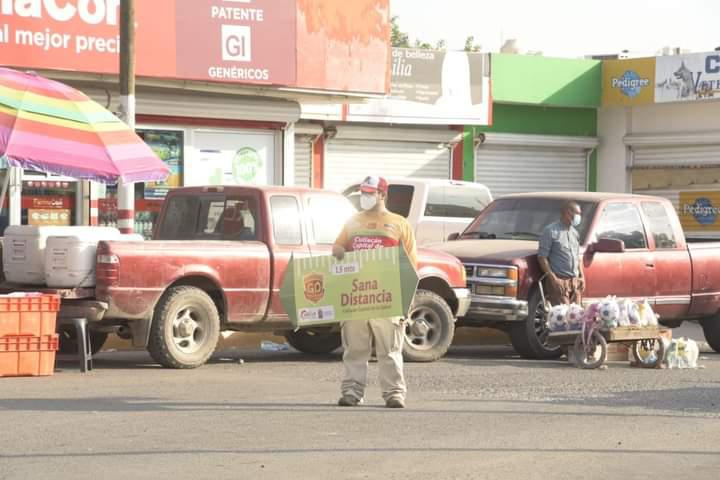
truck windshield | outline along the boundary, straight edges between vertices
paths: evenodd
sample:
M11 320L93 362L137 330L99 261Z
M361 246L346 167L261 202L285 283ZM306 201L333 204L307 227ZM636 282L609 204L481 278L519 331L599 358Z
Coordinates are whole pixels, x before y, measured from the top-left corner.
M509 198L495 200L471 223L460 237L464 239L514 239L537 240L546 226L560 219L561 210L567 199L539 198L524 198ZM582 212L582 222L578 229L582 243L584 243L589 225L594 215L596 204L592 202L576 202L580 205Z

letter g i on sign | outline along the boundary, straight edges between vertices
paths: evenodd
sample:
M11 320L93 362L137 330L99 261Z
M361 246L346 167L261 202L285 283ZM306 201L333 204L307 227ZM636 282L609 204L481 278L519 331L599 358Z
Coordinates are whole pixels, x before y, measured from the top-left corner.
M227 25L222 25L222 61L246 62L251 60L251 38L249 26Z

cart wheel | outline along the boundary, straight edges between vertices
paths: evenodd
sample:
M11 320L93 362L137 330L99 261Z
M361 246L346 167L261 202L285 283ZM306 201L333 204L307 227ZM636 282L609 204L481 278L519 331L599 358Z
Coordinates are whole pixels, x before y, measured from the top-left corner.
M661 364L665 356L665 342L663 342L661 338L656 338L654 339L647 339L636 341L632 347L632 355L635 363L644 368L656 368Z
M575 363L577 367L585 369L593 369L598 368L606 362L607 358L607 343L605 339L600 333L596 331L591 336L589 342L583 345L582 336L578 335L573 347L575 359Z

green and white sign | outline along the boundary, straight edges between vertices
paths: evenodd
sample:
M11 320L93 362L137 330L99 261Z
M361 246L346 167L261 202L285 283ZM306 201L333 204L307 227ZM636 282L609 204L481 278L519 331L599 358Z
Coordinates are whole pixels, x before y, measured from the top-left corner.
M336 323L344 321L406 316L418 285L418 276L402 248L394 247L348 252L341 262L331 256L292 258L287 268L280 293L282 302L294 325L299 328Z

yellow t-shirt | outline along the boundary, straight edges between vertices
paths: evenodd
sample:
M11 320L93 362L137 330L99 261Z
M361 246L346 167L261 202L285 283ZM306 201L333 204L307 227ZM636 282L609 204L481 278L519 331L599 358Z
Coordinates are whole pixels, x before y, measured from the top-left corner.
M403 246L412 265L417 269L417 249L413 230L408 221L403 217L388 211L377 212L367 211L355 214L345 225L342 231L334 243L341 246L347 251L353 251L387 247Z

